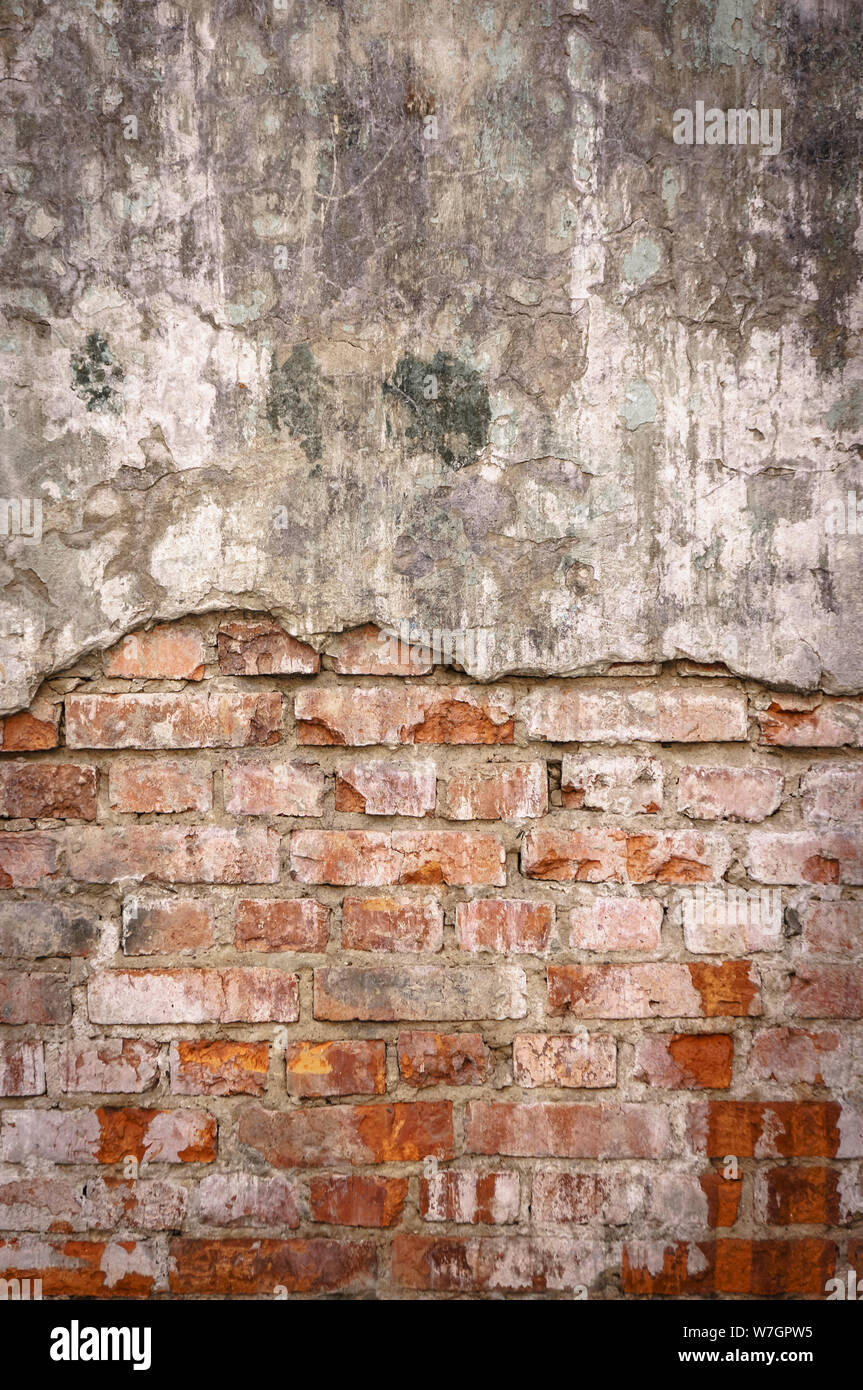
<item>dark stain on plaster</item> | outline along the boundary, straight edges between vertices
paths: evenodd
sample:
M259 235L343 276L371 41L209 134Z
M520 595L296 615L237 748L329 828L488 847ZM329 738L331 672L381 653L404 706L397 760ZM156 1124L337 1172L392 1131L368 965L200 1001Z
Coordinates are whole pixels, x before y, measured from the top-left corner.
M285 362L279 367L274 356L270 374L266 412L271 429L275 432L283 430L299 441L309 463L314 463L322 455L322 385L318 365L307 345L301 344L294 347Z
M478 372L467 363L439 350L428 362L408 354L400 359L392 375L383 385L382 392L393 408L387 412L387 433L390 438L400 432L410 453L434 453L450 468L456 470L476 461L479 451L487 444L491 415L488 388Z
M73 390L85 403L88 411L108 411L119 412L122 402L116 388L124 378L124 372L111 351L106 339L95 329L86 336L84 351L71 354L71 373Z

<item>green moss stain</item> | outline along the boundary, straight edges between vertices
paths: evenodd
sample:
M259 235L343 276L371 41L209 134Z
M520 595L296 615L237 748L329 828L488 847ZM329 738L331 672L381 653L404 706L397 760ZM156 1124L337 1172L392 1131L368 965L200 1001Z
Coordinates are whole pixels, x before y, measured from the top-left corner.
M449 468L458 469L475 461L479 452L487 444L491 415L488 389L478 372L467 363L439 350L428 362L409 355L400 359L392 376L383 385L383 395L395 408L386 421L389 436L400 426L410 453L435 453Z
M286 430L292 438L298 439L310 464L321 457L322 449L322 389L318 365L307 345L297 345L280 368L273 357L267 399L267 419L273 431Z
M88 411L119 412L121 400L115 389L124 378L124 372L109 349L107 340L95 329L87 335L83 352L72 353L71 360L72 389L85 403Z

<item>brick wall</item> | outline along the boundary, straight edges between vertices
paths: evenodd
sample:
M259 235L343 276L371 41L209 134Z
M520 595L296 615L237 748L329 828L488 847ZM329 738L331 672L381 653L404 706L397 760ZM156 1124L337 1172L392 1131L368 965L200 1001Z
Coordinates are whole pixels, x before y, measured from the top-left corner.
M691 664L621 669L588 681L511 680L487 686L384 648L371 628L332 640L323 659L267 620L224 614L142 632L44 687L31 710L2 721L0 806L0 1277L41 1277L45 1294L418 1296L823 1295L827 1278L863 1263L862 900L863 699L780 695Z

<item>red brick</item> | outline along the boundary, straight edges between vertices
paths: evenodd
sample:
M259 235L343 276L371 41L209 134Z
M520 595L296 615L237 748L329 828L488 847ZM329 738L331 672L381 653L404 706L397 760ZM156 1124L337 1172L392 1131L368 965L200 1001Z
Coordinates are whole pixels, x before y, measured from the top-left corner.
M534 1220L540 1223L623 1226L642 1212L646 1194L644 1180L626 1173L580 1173L539 1167L534 1170L532 1189L531 1214Z
M754 1209L759 1223L784 1226L806 1224L840 1225L843 1219L840 1208L840 1173L838 1169L819 1166L773 1168L756 1172L754 1183Z
M65 1093L139 1093L147 1091L156 1085L159 1075L158 1061L160 1049L158 1044L139 1039L111 1037L91 1040L65 1041L60 1044L59 1065L61 1091Z
M496 837L463 831L398 831L390 832L295 830L291 837L291 865L297 880L302 883L323 883L348 886L382 886L399 884L502 885L506 882L504 845Z
M336 776L335 805L337 812L352 812L371 815L397 815L419 817L434 813L436 798L436 765L430 760L408 764L396 764L380 760L341 765Z
M863 1018L863 966L852 966L848 964L810 964L801 959L797 961L786 1002L786 1013L793 1018L842 1018L851 1020Z
M835 1267L835 1246L828 1241L809 1238L793 1241L726 1238L690 1246L684 1242L669 1244L642 1242L625 1248L623 1253L622 1286L625 1294L632 1296L663 1296L668 1297L753 1294L765 1300L798 1295L823 1298L825 1283Z
M400 1223L408 1190L408 1181L404 1179L391 1179L368 1176L329 1175L311 1178L309 1187L310 1220L336 1225L359 1227L388 1228Z
M567 808L601 810L620 815L653 814L661 810L663 803L663 770L658 759L646 756L580 754L565 756L562 761L561 788L563 806Z
M196 1163L214 1161L216 1153L216 1123L212 1116L191 1110L165 1110L124 1108L91 1111L23 1110L3 1112L0 1157L7 1162L18 1163L42 1158L59 1164L78 1163L115 1164L134 1156L139 1162Z
M515 820L545 815L548 808L546 764L539 762L522 764L497 764L483 768L453 772L448 778L445 816L455 820Z
M815 697L810 709L798 708L804 702L795 697L776 695L766 710L757 715L763 744L790 747L820 747L863 746L863 701L860 697L846 698Z
M115 883L126 879L181 883L273 883L278 881L280 870L280 837L274 832L265 828L231 829L215 826L154 826L138 824L123 828L95 828L80 832L80 838L69 847L69 868L73 880L94 883Z
M202 680L206 655L203 636L198 629L164 625L126 636L117 646L105 654L103 665L104 676L112 678L169 679Z
M643 1104L495 1103L472 1101L467 1105L465 1119L465 1152L489 1155L584 1158L669 1158L677 1151L667 1112L663 1107Z
M420 1214L424 1221L499 1225L511 1224L519 1220L520 1180L517 1172L484 1172L448 1169L420 1180Z
M257 967L218 969L115 970L94 973L88 983L88 1013L91 1021L107 1024L197 1023L208 1022L294 1022L298 1016L298 985L296 976L280 970Z
M0 1024L26 1024L51 1025L68 1023L71 1017L71 1005L68 976L49 972L32 973L1 971L0 976Z
M185 1216L187 1201L187 1189L179 1183L166 1180L125 1180L110 1176L104 1178L88 1176L86 1185L68 1178L43 1178L0 1183L0 1225L6 1230L63 1232L67 1233L114 1229L120 1225L140 1231L171 1230L181 1226Z
M523 971L512 966L480 968L412 964L397 966L335 966L316 969L314 973L314 1014L317 1019L344 1021L461 1021L469 1019L499 1019L524 1017L526 1012L526 983Z
M846 764L817 764L809 768L801 779L800 787L803 813L806 819L816 825L827 825L835 823L845 827L863 824L863 763Z
M444 1034L427 1031L400 1031L397 1050L400 1075L406 1084L420 1088L441 1084L454 1085L482 1085L493 1073L493 1057L479 1033L464 1033Z
M154 1247L144 1242L64 1239L52 1242L34 1235L0 1241L0 1278L8 1280L40 1279L42 1296L46 1298L120 1298L143 1299L150 1297L159 1279L157 1255Z
M340 675L417 676L430 674L433 669L430 655L417 644L403 641L373 625L368 625L332 636L328 639L325 650L331 656L333 668Z
M108 748L171 749L265 745L279 742L281 735L281 695L277 692L245 694L230 691L204 693L83 695L69 695L66 700L66 741L69 748Z
M272 1298L275 1290L283 1288L289 1293L358 1293L374 1289L377 1284L377 1251L374 1243L323 1239L221 1239L215 1240L179 1238L171 1241L169 1283L174 1296L256 1296Z
M764 820L778 809L782 797L784 778L778 770L747 767L717 767L689 766L682 769L677 786L677 811L698 819L731 819L752 822Z
M196 1041L175 1041L170 1045L171 1093L182 1095L213 1095L218 1096L241 1095L261 1096L267 1088L269 1048L267 1042L251 1043L231 1041L200 1040Z
M148 761L112 764L109 774L109 798L112 809L124 813L173 813L189 811L208 812L212 809L212 775L208 770L196 768L191 762L160 762Z
M452 1236L432 1237L398 1234L393 1242L393 1279L406 1288L442 1292L487 1292L536 1293L572 1290L593 1285L612 1259L603 1246L556 1237L460 1237Z
M542 954L548 947L554 920L554 907L550 904L539 902L498 899L480 899L458 904L456 910L456 934L460 948L474 952L493 952Z
M90 955L98 944L101 928L100 920L91 907L52 902L26 901L5 901L0 904L0 956L32 958L82 956Z
M570 930L569 944L573 949L597 951L634 950L657 950L661 943L661 929L664 909L662 903L653 898L596 898L589 906L572 908L569 918Z
M798 912L802 925L802 942L805 952L825 954L855 954L863 950L863 901L844 901L840 902L818 902L809 904Z
M281 1176L263 1177L244 1172L206 1174L196 1189L195 1200L198 1218L202 1224L219 1227L279 1228L286 1227L294 1229L299 1225L296 1185Z
M634 689L625 684L600 686L585 683L571 686L538 688L524 699L520 711L530 738L557 742L627 742L642 741L671 743L737 741L747 738L747 709L745 692L735 689L638 687Z
M45 1094L45 1076L43 1046L41 1042L0 1042L0 1097L25 1097Z
M626 852L626 868L629 881L636 884L651 882L682 884L718 881L722 878L730 863L732 851L729 841L720 834L703 834L693 831L673 831L662 833L631 834L627 837Z
M293 637L272 620L256 621L232 621L221 624L217 636L219 667L223 674L244 676L267 675L314 675L320 670L320 658L313 648Z
M563 830L531 829L523 839L521 853L521 871L526 877L545 880L601 882L609 880L619 882L625 881L626 859L626 836L621 830Z
M325 789L325 776L317 764L292 762L275 765L248 762L225 768L225 810L233 815L317 817L322 815Z
M94 820L96 816L96 770L92 767L73 764L57 764L42 762L16 762L0 762L0 817L25 819L48 818Z
M343 1039L322 1042L304 1041L289 1043L286 1048L286 1082L288 1094L297 1097L321 1097L372 1094L383 1094L386 1089L386 1043L376 1040Z
M208 948L214 943L214 915L210 904L190 899L166 899L145 901L128 897L123 904L122 946L124 954L132 956L143 955L186 953Z
M714 887L698 888L682 896L684 939L687 950L693 953L746 954L753 952L782 950L786 945L783 930L783 907L781 890L775 888L747 889L725 884Z
M369 745L446 744L512 744L514 737L514 709L510 691L502 688L413 686L400 689L389 687L321 687L300 691L294 699L299 744Z
M31 751L57 747L59 742L59 725L61 706L42 701L36 703L32 708L0 719L0 749L4 753Z
M733 1154L737 1157L863 1157L863 1128L860 1117L835 1101L741 1101L717 1100L691 1105L690 1110L689 1137L695 1152L718 1158Z
M756 967L745 961L713 964L662 962L646 964L604 964L548 966L548 1010L553 1016L568 1013L581 1018L714 1017L743 1017L757 1015L762 1011Z
M57 843L47 836L32 832L0 833L0 888L22 888L35 887L44 877L53 877L57 872Z
M341 945L346 950L402 952L439 951L443 944L443 913L439 901L432 896L400 899L389 896L378 896L373 898L346 898L343 903Z
M749 1057L749 1076L754 1081L773 1081L789 1083L805 1082L842 1088L849 1085L854 1063L854 1051L851 1039L836 1032L803 1030L798 1028L778 1027L758 1032L753 1039Z
M328 937L328 908L310 899L243 899L236 903L234 922L234 944L237 949L267 952L280 951L298 951L321 952L326 949Z
M346 1163L357 1165L417 1161L429 1156L448 1161L454 1156L451 1103L447 1102L418 1102L405 1104L340 1105L288 1111L268 1111L258 1107L246 1107L239 1113L238 1141L258 1152L274 1167L328 1167Z
M635 1045L634 1078L655 1087L677 1089L726 1089L731 1085L734 1044L730 1034L679 1034L667 1035L653 1034L639 1038Z
M513 1041L514 1083L523 1087L601 1088L616 1086L616 1042L612 1036L588 1033L576 1035L520 1034Z
M750 877L756 881L771 884L863 884L863 834L846 834L825 832L779 832L763 831L750 834L746 864Z

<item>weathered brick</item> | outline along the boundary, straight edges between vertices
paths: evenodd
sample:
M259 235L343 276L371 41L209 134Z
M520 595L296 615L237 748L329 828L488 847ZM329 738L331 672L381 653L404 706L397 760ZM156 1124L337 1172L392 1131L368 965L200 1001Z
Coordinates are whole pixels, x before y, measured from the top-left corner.
M585 1158L668 1158L677 1151L665 1107L637 1104L522 1103L473 1101L467 1105L465 1120L465 1152L489 1155Z
M744 1017L761 1014L761 1003L757 970L748 962L729 961L715 964L662 962L639 964L601 964L548 966L548 1010L551 1015L569 1014L583 1018L645 1018L649 1017L690 1018L725 1016Z
M437 899L431 896L400 899L389 896L377 896L373 898L345 898L343 903L341 945L346 950L404 952L439 951L443 944L443 911Z
M500 899L481 899L458 904L456 910L456 934L460 948L474 952L497 952L542 954L548 947L554 920L554 907L549 903Z
M112 764L109 773L109 798L112 809L124 813L173 813L191 811L204 813L212 810L212 775L209 770L197 768L190 762L165 762L149 760L136 762L120 762Z
M314 973L314 1013L316 1018L325 1020L428 1021L521 1018L526 1014L526 983L523 971L513 966L465 968L418 964L400 966L335 966L316 969Z
M639 1242L626 1247L623 1254L622 1287L627 1295L668 1297L753 1294L763 1299L794 1296L823 1297L825 1283L835 1267L835 1246L829 1241L810 1238L793 1241L724 1238L711 1242L665 1244L654 1242Z
M337 812L353 812L371 815L397 815L419 817L434 813L436 798L436 765L430 760L413 763L399 764L378 760L343 764L336 773L335 804Z
M848 834L824 832L781 832L763 831L750 834L746 864L750 877L759 882L770 884L863 884L863 834Z
M855 954L863 950L863 901L811 902L798 912L802 927L802 941L804 950L811 953L830 954Z
M589 906L572 908L569 917L570 931L569 944L573 949L597 951L634 950L655 950L661 945L661 929L664 909L660 901L649 898L609 898L596 898Z
M332 636L328 640L324 651L332 658L333 669L340 675L403 676L418 676L430 674L433 669L430 653L414 643L401 641L399 637L386 632L373 625L368 625Z
M748 1073L751 1081L774 1081L791 1084L799 1082L842 1088L848 1085L855 1065L855 1046L850 1037L829 1031L815 1031L783 1026L766 1029L754 1035L749 1056Z
M59 742L59 725L61 704L50 704L46 701L39 701L29 709L0 719L0 751L7 753L33 751L57 747Z
M59 1053L60 1090L66 1093L140 1093L150 1090L158 1082L160 1045L139 1039L110 1037L102 1039L65 1041L61 1043Z
M481 768L452 772L447 780L445 816L455 820L515 820L543 816L548 808L547 778L546 765L541 762L519 764L496 764Z
M482 1085L493 1073L493 1058L480 1033L464 1033L444 1034L428 1031L401 1031L398 1036L397 1052L400 1075L406 1084L421 1088L440 1084L455 1085Z
M758 1171L754 1179L753 1202L757 1220L762 1224L783 1226L805 1224L839 1225L843 1219L840 1197L840 1173L839 1169L820 1166L772 1168Z
M386 1043L378 1040L343 1039L322 1042L304 1041L289 1043L286 1048L286 1082L288 1094L297 1097L317 1097L382 1094L386 1091Z
M731 1085L734 1044L731 1034L651 1034L636 1041L633 1077L654 1087L678 1089L683 1088L726 1089Z
M206 1174L198 1186L195 1195L195 1204L198 1217L202 1224L224 1228L239 1227L259 1228L280 1227L296 1228L299 1224L299 1218L296 1185L281 1176L263 1177L244 1172Z
M97 775L94 767L60 763L5 761L0 764L0 817L23 819L48 818L94 820L96 816L96 797Z
M43 1177L36 1179L28 1178L0 1184L0 1227L8 1231L57 1231L76 1232L111 1231L120 1225L140 1231L171 1230L181 1226L186 1212L187 1190L181 1183L164 1180L105 1178L88 1176L86 1184L65 1178Z
M0 903L0 956L29 958L33 959L56 956L83 956L91 954L98 943L100 932L100 923L97 915L89 908L35 901L4 902Z
M267 952L278 951L301 951L320 952L326 949L328 937L328 908L310 899L243 899L236 903L234 921L234 944L237 949Z
M225 809L230 815L318 817L322 816L326 778L318 765L294 761L275 765L256 763L238 763L225 769Z
M801 960L797 960L786 1001L787 1015L792 1018L833 1018L860 1019L863 1015L863 966L852 966L848 964L815 964Z
M420 1215L425 1221L499 1225L512 1224L518 1220L520 1196L520 1180L517 1172L484 1172L448 1169L420 1180Z
M645 1181L621 1172L612 1174L564 1172L539 1166L533 1171L531 1213L535 1221L544 1223L585 1225L595 1223L612 1226L623 1226L642 1211L645 1199Z
M801 779L800 787L803 813L806 819L816 825L828 825L834 823L844 826L863 825L863 763L846 764L817 764L809 768Z
M860 697L844 698L819 697L819 702L810 709L795 708L800 702L793 697L776 695L767 709L757 715L761 731L761 741L767 745L790 747L863 747L863 701Z
M71 1240L64 1238L59 1244L31 1234L0 1241L0 1278L8 1280L40 1279L42 1296L46 1298L118 1298L145 1299L150 1297L160 1278L157 1253L153 1245L141 1241Z
M0 1042L0 1097L25 1097L45 1094L46 1089L43 1047L42 1042Z
M3 970L0 974L0 1024L18 1025L23 1024L51 1025L68 1023L71 1017L71 1005L68 976L50 972L28 973Z
M245 1107L240 1114L238 1125L238 1141L258 1152L274 1167L327 1167L347 1163L354 1165L417 1161L429 1156L448 1161L454 1156L451 1103L447 1102L417 1102L404 1104L341 1105L288 1111L268 1111L258 1107Z
M524 837L521 850L521 871L526 877L545 880L598 882L607 880L621 882L625 881L626 865L626 834L619 830L566 830L532 829Z
M220 624L217 636L219 668L223 674L244 676L267 675L314 675L320 670L320 657L311 646L296 639L271 620L254 621L231 621Z
M278 881L280 869L280 838L275 832L265 828L231 829L215 826L154 826L138 824L123 828L95 828L80 832L81 838L69 846L69 872L74 880L93 883L115 883L126 879L181 883L273 883Z
M624 684L600 686L581 684L567 687L539 687L522 701L520 711L530 738L557 742L626 742L641 741L669 743L739 741L747 737L747 708L745 692L737 689L701 688L632 688Z
M500 688L412 686L403 688L379 687L340 688L322 687L300 691L294 698L299 744L371 745L395 746L420 743L451 744L512 744L514 737L514 707L510 690Z
M614 1253L601 1244L574 1241L557 1237L462 1237L452 1236L432 1237L398 1234L393 1243L393 1278L406 1288L442 1292L527 1292L564 1291L593 1285L605 1268L615 1263Z
M139 1162L196 1163L214 1161L216 1151L216 1122L212 1116L191 1110L165 1110L125 1108L90 1111L20 1110L3 1112L0 1134L0 1156L5 1162L19 1163L36 1159L45 1159L59 1164L80 1163L115 1164L134 1156Z
M0 833L0 888L21 888L36 887L44 877L53 877L58 871L56 842L48 836L33 832Z
M244 694L232 691L210 693L71 695L66 698L66 741L69 748L108 748L169 749L266 745L278 742L281 736L281 695L277 692Z
M504 845L496 837L463 831L404 831L384 832L296 830L291 835L291 866L300 883L323 883L348 886L382 886L413 883L445 883L452 886L472 885L502 885L506 882Z
M284 1288L289 1293L358 1293L374 1289L377 1283L377 1250L372 1242L343 1241L328 1239L207 1239L177 1238L170 1243L169 1289L176 1296L256 1296L272 1298L275 1289Z
M132 956L194 952L212 946L214 937L214 916L212 906L199 900L170 898L155 900L128 898L123 902L122 919L122 946L124 954Z
M219 969L114 970L94 973L88 983L88 1013L91 1021L106 1024L191 1023L216 1022L294 1022L298 1016L298 985L296 976L279 970L256 967Z
M263 1095L267 1087L269 1048L267 1042L253 1043L219 1040L174 1041L170 1048L171 1092L180 1095Z
M682 769L677 786L677 811L698 819L730 819L752 822L762 821L777 810L781 801L785 780L779 770L747 767L715 767L689 766Z
M112 678L173 679L202 680L207 652L202 634L198 629L179 627L173 624L157 626L147 631L142 631L127 635L118 645L106 653L103 659L103 675Z
M716 1100L690 1105L689 1138L695 1152L718 1158L731 1154L739 1157L863 1157L863 1117L836 1101L744 1101Z
M580 754L565 756L562 761L561 782L562 803L565 808L600 810L619 815L652 814L661 810L663 803L663 772L660 760L646 756Z
M312 1221L344 1226L386 1228L400 1224L409 1184L406 1179L364 1176L328 1175L311 1178L309 1186L309 1206Z
M616 1041L609 1035L583 1033L575 1035L523 1034L516 1036L513 1042L514 1079L516 1084L526 1088L542 1087L585 1088L612 1087L616 1085Z
M717 887L698 888L681 894L685 948L694 953L744 953L782 950L785 946L782 894L777 888L746 889L724 884Z
M720 834L703 834L693 831L671 831L628 835L626 846L626 870L629 881L636 884L651 882L683 884L718 881L723 877L731 861L732 848L728 840Z

